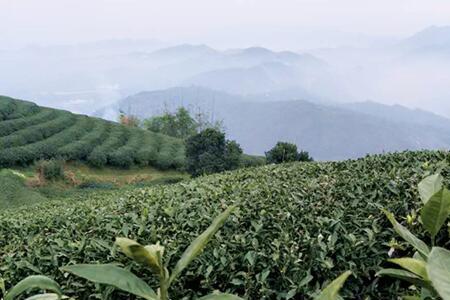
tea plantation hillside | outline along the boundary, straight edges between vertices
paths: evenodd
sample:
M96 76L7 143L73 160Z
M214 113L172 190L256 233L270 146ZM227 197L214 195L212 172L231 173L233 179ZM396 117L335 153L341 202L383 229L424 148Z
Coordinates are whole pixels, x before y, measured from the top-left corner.
M0 167L8 167L18 165L26 165L36 160L60 157L69 160L75 160L86 161L94 166L99 166L109 165L121 167L128 167L133 164L150 165L164 169L181 167L184 163L184 144L179 140L166 136L135 128L128 127L115 123L96 118L73 114L66 111L40 107L33 103L0 96Z
M55 278L62 286L65 293L78 299L86 299L91 295L113 299L130 299L126 295L102 286L96 286L78 278L62 272L60 267L77 263L94 263L121 262L149 282L154 282L142 268L132 263L112 245L116 236L129 237L145 244L160 242L165 246L171 267L192 239L206 228L214 217L232 204L239 206L198 260L194 262L173 289L174 299L191 299L216 289L236 293L248 299L305 299L303 295L312 295L324 284L346 270L351 270L354 274L345 285L341 295L350 299L397 299L398 294L405 291L407 286L391 279L377 278L375 274L387 260L393 233L390 224L380 210L380 206L387 208L400 218L419 206L417 183L427 175L441 169L446 180L450 179L449 152L424 151L372 156L352 161L325 163L298 163L245 169L199 178L169 186L140 189L121 195L106 196L94 195L92 199L75 199L62 206L58 203L47 202L36 206L34 210L20 209L0 213L0 272L5 281L14 284L27 275L41 273ZM393 255L405 252L399 244Z

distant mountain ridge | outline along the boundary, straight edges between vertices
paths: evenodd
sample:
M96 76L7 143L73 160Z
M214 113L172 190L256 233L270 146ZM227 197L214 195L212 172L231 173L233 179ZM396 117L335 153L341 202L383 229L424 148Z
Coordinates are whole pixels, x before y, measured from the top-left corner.
M165 108L172 111L182 105L192 110L199 109L208 112L217 120L223 120L227 134L241 144L245 152L251 154L262 154L269 149L279 140L294 142L301 148L310 152L318 160L337 160L360 157L368 154L406 150L450 148L450 120L424 111L416 111L401 107L394 107L372 103L359 103L342 106L334 104L319 104L302 100L280 101L259 101L257 96L237 96L200 87L178 87L169 89L141 93L126 98L117 103L115 107L109 107L98 114L121 110L135 114L142 118L160 114ZM390 119L389 114L398 118Z

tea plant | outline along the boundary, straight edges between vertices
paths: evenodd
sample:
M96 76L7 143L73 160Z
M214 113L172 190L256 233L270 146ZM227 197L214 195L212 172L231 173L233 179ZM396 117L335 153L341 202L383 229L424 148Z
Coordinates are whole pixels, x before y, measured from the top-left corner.
M32 103L8 98L0 97L0 167L7 167L30 164L37 160L61 157L66 160L79 160L86 161L95 166L113 165L120 167L128 167L136 163L154 166L160 168L181 168L184 164L184 145L180 146L181 140L164 136L157 142L159 149L153 154L155 134L141 129L132 129L128 127L100 119L74 114L61 110L40 107ZM150 151L153 156L141 155ZM164 152L164 148L170 150Z
M137 263L142 265L149 269L159 280L159 286L157 293L141 279L129 271L125 269L112 264L100 264L98 265L82 264L63 267L62 270L96 283L111 285L119 289L145 299L150 300L169 300L169 289L172 283L179 277L182 272L203 250L206 245L223 225L228 217L235 208L235 206L231 206L217 217L213 221L211 225L200 235L195 239L185 251L170 273L163 261L164 253L164 247L158 243L151 245L143 246L135 241L125 238L117 238L116 243L126 255ZM338 293L346 280L350 276L351 272L347 271L332 282L314 299L319 300L334 300L339 299ZM242 300L242 298L234 295L223 293L214 293L203 297L199 300Z
M385 213L397 233L416 250L414 257L395 258L388 261L401 267L401 269L384 269L377 273L380 276L389 276L402 279L415 285L421 289L420 295L411 299L436 299L440 296L444 300L450 299L450 251L446 249L436 246L436 237L450 214L450 191L443 186L443 177L439 174L428 176L419 185L419 189L420 197L423 203L420 214L420 219L423 226L429 235L431 245L428 245L413 234L405 227L398 223L393 214L387 211ZM410 215L407 222L411 223L413 219Z
M194 261L170 288L173 299L189 299L213 290L225 291L249 299L269 299L284 300L315 296L327 280L337 277L346 270L353 270L354 276L346 283L343 295L348 299L386 299L387 295L405 294L406 286L398 281L379 280L375 275L386 258L386 242L392 238L392 230L389 222L376 205L382 206L400 216L421 207L417 186L422 178L435 172L440 162L450 158L449 153L444 151L421 151L371 156L359 160L325 163L321 162L274 165L238 170L191 180L168 186L156 186L126 191L109 191L70 196L64 203L47 201L31 209L27 207L11 210L0 210L0 265L5 268L1 271L10 282L17 282L34 271L25 266L30 262L43 273L55 279L67 295L83 299L98 292L96 285L74 276L67 276L58 269L70 264L118 261L127 264L125 256L117 257L110 238L124 236L139 241L162 241L172 260L181 256L192 240L210 225L214 216L225 207L239 203L239 210L234 213L233 219L206 247L200 259ZM136 275L148 282L156 281L142 266L134 264L129 266ZM437 237L437 244L442 245L444 230ZM446 179L450 169L446 167L442 172ZM200 283L199 288L191 283Z
M157 293L141 279L129 271L114 265L109 264L95 265L83 264L64 267L61 269L96 283L107 284L142 298L150 300L169 300L169 289L171 285L188 265L200 254L205 246L209 242L224 223L236 206L231 206L217 217L207 229L190 244L181 257L170 274L163 261L164 251L164 247L158 244L144 246L132 240L125 238L117 238L116 243L127 256L136 262L148 268L159 280L159 288ZM212 294L201 298L204 300L237 300L242 298L228 294Z

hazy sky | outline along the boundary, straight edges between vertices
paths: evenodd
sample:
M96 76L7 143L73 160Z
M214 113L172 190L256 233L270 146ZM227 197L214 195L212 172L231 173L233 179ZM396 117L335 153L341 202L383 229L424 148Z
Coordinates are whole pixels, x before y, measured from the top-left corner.
M37 0L0 0L0 42L4 45L21 45L33 43L50 44L121 38L154 38L172 42L183 42L206 43L221 47L235 47L256 44L277 48L290 47L297 47L303 37L324 31L354 33L374 35L406 36L431 25L450 25L450 0L219 0Z

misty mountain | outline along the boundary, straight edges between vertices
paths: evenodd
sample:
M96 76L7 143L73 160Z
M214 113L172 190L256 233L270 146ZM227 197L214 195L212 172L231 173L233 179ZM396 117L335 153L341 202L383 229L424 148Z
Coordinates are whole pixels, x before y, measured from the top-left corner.
M441 116L421 109L413 109L400 105L386 105L374 102L375 101L366 101L364 102L350 103L341 105L343 108L377 117L386 120L409 124L415 124L450 130L450 119Z
M202 45L184 44L161 48L163 44L156 41L127 41L116 40L87 44L45 47L29 47L17 50L4 50L0 58L0 92L21 98L34 99L40 104L85 113L90 113L129 94L134 94L142 90L152 90L165 89L175 86L184 86L197 85L222 90L226 92L246 94L251 93L272 93L284 90L305 91L295 97L301 97L307 94L315 98L345 98L345 93L335 81L327 63L310 55L284 51L278 52L259 47L221 51Z
M431 27L398 41L367 48L350 48L320 49L310 52L315 56L326 61L333 69L333 73L340 74L341 82L351 96L347 102L357 102L372 99L377 102L392 104L401 104L405 106L422 108L447 117L450 117L450 90L447 85L450 80L450 27Z
M84 113L91 113L107 105L144 90L162 90L179 86L200 86L242 96L258 95L269 101L281 101L303 99L316 103L344 103L359 102L369 99L382 103L399 103L408 107L420 107L444 116L450 116L450 90L447 85L450 80L449 27L431 27L409 37L395 41L379 39L375 42L358 46L310 50L308 54L289 51L276 51L262 47L253 47L238 49L218 50L202 44L196 45L188 44L172 45L152 40L120 40L104 41L75 45L65 45L46 47L28 47L21 49L0 51L0 94L7 94L18 98L35 100L39 104Z
M293 101L260 101L255 95L247 96L240 96L198 87L180 87L156 91L144 92L125 98L114 105L99 111L97 115L109 117L117 115L119 110L136 115L142 118L160 114L165 110L174 111L178 106L183 106L194 112L199 111L208 113L212 120L223 120L227 135L240 143L246 153L253 154L262 154L273 146L279 140L294 142L302 149L309 151L318 160L334 160L361 157L369 153L378 153L390 151L425 149L438 149L450 147L450 133L449 120L423 111L372 103L353 104L346 106L319 104L301 100Z
M436 26L431 26L419 32L404 40L400 44L401 46L411 50L426 52L447 52L447 56L450 49L450 26L444 26L440 27Z

